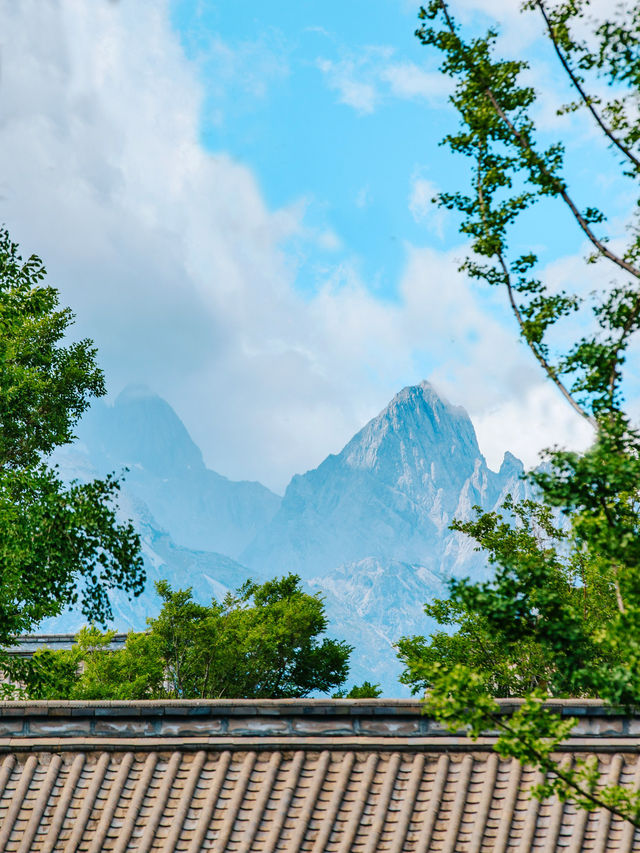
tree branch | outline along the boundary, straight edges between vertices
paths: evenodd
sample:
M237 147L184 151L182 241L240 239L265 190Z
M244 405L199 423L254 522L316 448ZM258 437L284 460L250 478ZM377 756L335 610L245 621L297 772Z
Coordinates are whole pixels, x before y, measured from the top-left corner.
M615 590L616 600L619 612L623 615L626 613L626 610L620 587L618 574L619 575L618 567L614 565L613 570L614 586Z
M511 308L520 328L521 335L524 339L547 375L576 412L584 418L592 427L597 428L597 422L573 397L562 381L558 377L556 371L539 350L528 338L524 330L524 322L515 298L510 274L503 255L501 251L497 251L496 256L502 272ZM480 164L478 164L479 173L477 185L477 190L483 224L487 233L489 232L486 214L486 209L480 175Z
M635 302L628 318L621 332L620 336L612 354L612 359L613 363L609 379L609 392L612 403L615 391L616 369L619 362L618 357L620 352L624 349L626 340L631 333L631 331L640 313L640 294L636 294Z
M562 769L557 763L542 754L539 750L527 744L529 751L537 760L540 768L552 773L564 782L570 788L589 801L595 806L606 810L635 826L640 826L640 818L633 819L618 806L606 803L598 796L589 791L585 790L566 773ZM489 714L491 720L500 728L507 733L521 740L518 732L513 730L498 714Z
M568 207L580 227L588 239L601 255L636 278L640 279L640 270L612 252L593 232L566 190L566 186L563 181L558 188L558 193ZM540 157L531 147L528 142L505 113L497 100L493 91L489 86L485 86L485 91L496 113L506 126L521 148L534 158L537 166L542 174L551 181L557 180L549 171ZM448 11L446 0L438 0L443 11L449 30L455 36L455 28Z
M587 95L578 79L571 68L557 41L553 27L549 19L542 0L534 0L544 20L547 30L555 51L564 69L581 98L583 102L590 112L598 125L610 141L614 145L640 170L640 161L627 146L626 146L616 137L611 128L606 125L594 107L591 98Z
M640 279L640 270L611 251L593 232L566 190L566 186L563 181L558 190L560 196L569 208L574 217L588 239L601 255L636 278ZM521 147L534 157L541 172L550 180L554 179L539 156L532 149L526 140L504 112L498 102L492 90L486 86L486 92L497 114L506 125Z

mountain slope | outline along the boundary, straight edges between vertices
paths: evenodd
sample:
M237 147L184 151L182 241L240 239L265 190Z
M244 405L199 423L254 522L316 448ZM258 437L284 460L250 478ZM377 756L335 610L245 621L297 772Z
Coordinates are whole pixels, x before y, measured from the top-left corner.
M434 622L425 616L423 606L425 601L447 596L446 586L442 579L424 567L392 560L379 560L369 558L358 562L346 564L326 574L310 579L307 583L311 592L319 592L324 596L330 620L330 634L347 640L355 649L351 659L349 684L367 681L381 684L386 694L395 696L408 694L408 690L398 684L401 667L392 644L403 635L428 633L436 627Z
M118 518L132 520L140 537L147 580L144 592L137 598L129 599L125 593L117 590L110 593L113 615L112 627L119 631L145 630L147 617L156 616L162 604L154 589L155 581L166 579L174 589L192 588L195 599L207 604L213 597L220 601L228 591L237 589L247 578L264 580L259 572L247 568L226 555L177 545L166 530L162 529L143 500L131 492L125 482L118 496ZM77 479L85 482L98 475L82 444L58 449L53 460L66 480ZM74 632L87 623L80 610L70 608L57 617L43 621L38 627L38 632Z
M397 680L400 670L392 645L404 634L426 634L435 627L423 612L423 602L446 595L446 580L453 575L487 576L487 561L468 538L448 529L453 518L468 518L477 504L490 511L500 506L507 492L523 497L522 464L508 452L498 473L490 470L480 451L473 426L465 410L448 403L427 383L403 389L390 404L351 439L339 454L329 456L316 469L293 478L282 501L258 483L233 483L205 468L200 452L167 402L143 389L127 389L112 406L96 406L80 426L81 443L57 453L66 476L83 479L126 465L130 468L123 491L123 515L133 518L142 536L149 583L143 596L131 603L119 592L113 595L116 628L143 627L145 618L159 609L151 581L167 576L173 586L193 586L196 597L205 601L237 586L250 574L258 579L295 571L303 576L307 589L325 596L331 636L346 640L354 646L349 684L367 679L381 684L387 695L407 695ZM55 623L55 630L71 630L83 622L81 616L66 615Z
M379 682L387 695L407 694L396 681L401 669L392 646L402 635L429 633L436 625L423 614L423 603L436 597L447 597L446 579L452 576L483 577L489 573L485 556L475 550L471 539L448 529L454 518L471 518L475 504L492 511L500 506L507 492L521 498L526 492L521 477L523 465L508 452L498 473L490 470L479 449L474 428L465 410L450 404L425 382L402 390L382 412L353 437L339 454L328 457L318 468L293 478L273 519L240 556L242 562L258 570L296 571L305 577L310 588L325 594L331 631L353 645L352 680Z

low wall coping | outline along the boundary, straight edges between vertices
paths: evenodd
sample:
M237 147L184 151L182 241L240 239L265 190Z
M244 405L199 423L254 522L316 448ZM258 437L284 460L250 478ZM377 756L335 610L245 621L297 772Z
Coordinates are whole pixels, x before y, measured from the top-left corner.
M422 715L422 702L417 699L305 699L224 699L140 700L131 701L115 700L6 700L0 701L0 716L13 716L20 713L31 715L58 716L69 711L85 715L134 716L144 715L157 716L181 714L213 715L320 716L330 715L381 716ZM640 719L640 709L629 710L609 705L599 699L552 699L545 704L549 710L567 716L609 717L616 716ZM502 712L512 714L521 707L525 699L497 699Z
M486 731L476 742L467 738L464 731L452 733L441 723L424 714L418 700L395 699L351 700L299 699L295 700L239 700L89 701L0 701L0 752L17 751L77 749L80 742L88 750L107 749L159 750L174 749L178 745L185 749L232 749L239 750L272 748L279 743L283 749L353 749L356 744L370 748L375 743L380 750L401 749L424 751L485 751L494 745L499 731ZM551 709L576 718L576 724L566 742L573 751L640 752L640 713L628 714L596 700L556 700L548 704ZM512 713L523 703L512 699L499 702L505 715Z

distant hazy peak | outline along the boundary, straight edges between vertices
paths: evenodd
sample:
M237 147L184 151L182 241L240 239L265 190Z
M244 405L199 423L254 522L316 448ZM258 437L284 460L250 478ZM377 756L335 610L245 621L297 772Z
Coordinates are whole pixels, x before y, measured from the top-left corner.
M162 399L148 386L144 384L129 384L124 388L116 398L114 402L114 406L146 400L153 399Z
M151 472L163 476L183 470L205 470L201 452L191 438L186 428L170 404L144 385L129 385L121 392L111 406L94 406L83 419L78 430L79 438L91 449L98 467L141 466Z
M412 386L406 386L399 392L395 396L381 414L385 411L392 408L396 404L402 404L408 402L414 403L418 400L423 400L428 405L435 409L444 410L450 415L469 419L467 411L461 406L451 404L447 397L441 392L431 383L427 380L423 380L419 383Z
M417 391L420 390L424 394L425 398L430 397L436 398L440 402L447 407L458 408L463 408L461 407L453 407L448 398L433 385L432 383L425 379L416 385L412 386L406 386L401 392L407 390L413 390Z
M509 472L518 473L524 473L524 466L521 460L514 456L510 451L506 451L499 471L500 474L505 474Z
M275 565L309 577L348 563L367 559L400 561L442 571L464 570L474 562L448 528L453 517L470 518L474 504L492 511L508 489L519 496L518 476L522 465L509 453L500 474L490 471L479 448L473 424L464 408L451 405L429 382L403 388L378 415L368 422L337 455L328 456L318 467L292 479L277 513L271 522L241 555L241 562L266 570Z

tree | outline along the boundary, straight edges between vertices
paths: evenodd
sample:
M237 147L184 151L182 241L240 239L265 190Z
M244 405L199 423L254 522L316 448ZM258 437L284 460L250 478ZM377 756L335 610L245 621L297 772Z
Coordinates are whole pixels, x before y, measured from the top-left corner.
M354 685L348 692L343 689L339 690L332 694L332 698L337 699L363 699L378 698L383 694L379 684L375 684L366 680L360 685Z
M192 601L190 590L174 592L165 582L156 587L165 604L158 617L149 622L152 635L158 637L161 642L169 686L169 695L177 697L272 698L302 697L316 691L325 692L343 683L348 673L348 659L352 649L346 643L319 637L328 627L324 604L319 594L311 595L303 592L298 575L291 574L260 584L248 581L221 601L204 608Z
M497 30L466 38L445 0L434 0L420 10L419 40L443 53L442 71L456 82L451 101L458 113L460 128L444 139L454 153L469 158L470 186L438 195L439 203L461 215L460 231L469 238L471 251L462 267L472 278L504 289L521 336L545 374L569 405L594 427L594 443L583 455L556 449L547 453L548 465L531 476L545 506L563 513L570 528L566 545L573 560L587 568L603 595L608 618L595 607L595 623L581 617L576 603L585 590L584 579L567 577L569 562L557 551L549 553L530 542L523 551L508 552L509 534L496 518L481 517L463 529L493 553L497 574L492 584L453 584L452 601L439 611L444 621L456 620L463 630L450 643L402 644L410 683L431 686L425 707L455 728L466 725L472 736L495 724L503 730L497 749L551 772L538 794L554 791L588 809L603 806L640 826L640 796L604 784L589 761L564 771L553 762L553 752L574 723L550 715L543 705L546 696L598 694L611 703L631 705L640 702L640 435L625 408L623 379L628 348L640 324L640 228L632 216L626 236L611 243L604 229L605 214L585 198L588 188L572 189L564 175L565 146L561 140L543 147L535 120L536 92L521 80L528 67L524 61L495 58ZM538 13L564 77L575 93L575 101L560 110L570 114L582 109L610 148L613 161L634 193L640 173L639 130L636 116L640 84L640 7L632 4L610 7L606 19L597 19L587 0L527 0L522 11ZM535 204L559 205L590 247L585 263L600 265L601 283L594 294L553 290L545 281L537 255L530 247L514 252L511 247L514 226ZM505 681L528 697L520 711L508 720L501 716L482 660L463 661L460 657L468 630L499 631L507 646L497 651L522 665L522 684ZM585 330L575 341L565 319L577 314ZM569 674L566 683L559 676L561 656ZM539 657L530 666L523 642ZM530 235L531 244L540 242L540 233ZM539 689L530 691L532 675Z
M96 364L96 351L90 339L62 345L74 318L70 308L60 308L57 289L43 283L46 274L42 262L34 255L24 262L5 228L0 230L0 496L0 646L10 644L14 635L29 631L44 618L59 614L67 605L79 604L87 618L103 623L112 615L107 592L116 587L137 595L143 590L144 578L139 538L131 524L117 522L115 502L120 484L115 477L66 485L55 468L47 464L47 457L57 447L72 441L74 426L93 398L105 394L103 374Z
M56 651L40 649L30 658L10 661L10 674L16 686L7 685L5 692L12 698L16 696L38 700L131 700L164 698L164 670L156 638L144 633L129 633L124 649L110 650L115 631L102 632L94 626L81 628L71 649Z
M298 576L292 574L260 584L248 581L221 601L205 606L194 601L190 590L173 590L165 580L155 585L164 605L157 617L149 620L147 633L130 633L123 650L108 650L113 634L85 628L70 651L42 651L16 669L14 675L24 686L29 698L52 699L241 698L281 698L304 697L315 691L323 693L341 685L347 677L350 648L346 643L320 637L328 627L321 596L303 593Z
M518 503L507 497L501 513L484 513L476 506L476 518L466 522L455 521L452 528L470 536L487 555L496 572L491 581L473 584L466 579L450 581L450 599L429 602L424 611L446 630L435 631L430 637L403 638L398 644L398 654L406 668L400 680L412 686L414 694L434 688L436 675L461 664L480 676L485 693L499 698L521 697L540 689L550 696L594 697L603 689L599 681L615 662L615 655L595 640L616 612L615 592L597 560L593 562L585 552L570 547L569 534L555 524L549 507L529 499Z

